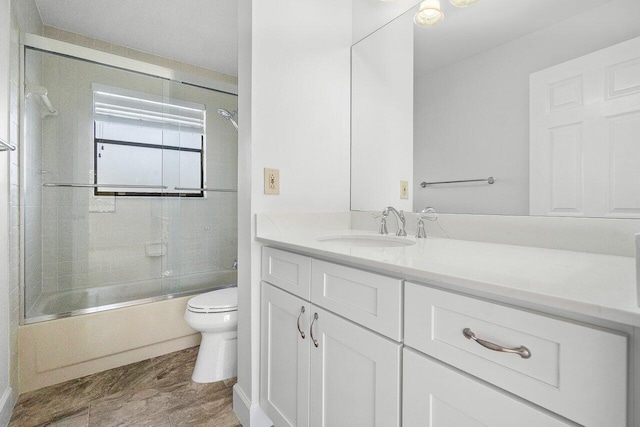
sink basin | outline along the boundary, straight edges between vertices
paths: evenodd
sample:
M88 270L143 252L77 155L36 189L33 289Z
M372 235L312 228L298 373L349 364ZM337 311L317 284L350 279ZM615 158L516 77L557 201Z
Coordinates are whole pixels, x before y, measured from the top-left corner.
M319 241L337 243L345 246L366 247L402 247L414 245L416 241L403 237L384 235L377 235L373 234L369 235L350 235L337 235L320 237L315 240Z

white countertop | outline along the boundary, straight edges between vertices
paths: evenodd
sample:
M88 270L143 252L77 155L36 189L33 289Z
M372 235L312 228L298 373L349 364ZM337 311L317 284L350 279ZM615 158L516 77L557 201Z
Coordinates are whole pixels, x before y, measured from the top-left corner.
M640 327L640 309L637 305L635 267L635 259L631 257L598 254L533 247L438 238L418 239L406 237L417 244L403 247L355 247L333 241L318 241L318 237L349 234L375 234L374 232L348 229L284 233L272 229L261 232L258 228L257 240L267 245L295 251L385 273L412 281L424 282L440 287L507 302L520 303L526 307L544 307L604 320Z

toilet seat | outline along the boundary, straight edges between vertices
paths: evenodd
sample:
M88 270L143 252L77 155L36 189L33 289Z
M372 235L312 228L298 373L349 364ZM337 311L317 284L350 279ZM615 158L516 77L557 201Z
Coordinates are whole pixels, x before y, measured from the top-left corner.
M237 287L232 287L211 291L193 298L188 301L187 310L194 313L201 313L205 314L210 313L220 313L237 311Z

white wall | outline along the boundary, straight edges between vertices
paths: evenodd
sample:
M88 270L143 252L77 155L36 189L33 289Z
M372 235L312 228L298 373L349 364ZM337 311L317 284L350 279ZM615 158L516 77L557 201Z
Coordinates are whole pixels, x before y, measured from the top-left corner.
M259 365L253 361L259 348L259 337L255 338L254 334L260 330L253 325L258 315L259 297L252 296L252 253L254 226L251 202L252 196L252 175L251 171L252 151L251 137L252 133L252 110L251 106L252 94L252 0L238 2L238 40L239 44L238 59L239 63L238 76L238 112L242 119L238 132L238 341L238 382L234 387L233 409L245 427L250 425L251 421L250 407L257 408L257 394L254 398L253 367ZM254 345L255 340L258 344Z
M390 205L403 210L412 211L413 149L413 97L414 93L413 70L413 15L405 14L353 46L352 53L352 120L351 209L379 211ZM409 198L400 199L400 181L407 181L409 185Z
M602 6L446 68L416 78L415 115L415 147L413 188L415 192L414 207L432 206L442 213L473 213L526 215L529 211L529 74L639 35L640 2L636 0L615 0ZM417 185L422 181L484 178L489 176L496 177L496 184L461 185L421 188Z
M9 152L0 152L0 426L6 426L10 418L13 401L13 394L10 382L10 361L9 323L10 315L9 296L10 291L9 280L9 206L8 198L9 190ZM9 139L9 81L10 37L10 0L0 0L0 138L7 143Z
M306 0L277 0L268 2L240 2L239 10L240 22L239 107L240 116L239 239L239 367L234 406L241 420L246 423L251 417L251 425L268 425L266 419L258 419L259 350L260 246L255 240L255 212L298 211L333 211L349 209L350 76L351 16L351 3L343 0L314 1ZM263 171L265 167L280 169L280 195L264 196ZM256 411L250 415L247 406L251 406Z

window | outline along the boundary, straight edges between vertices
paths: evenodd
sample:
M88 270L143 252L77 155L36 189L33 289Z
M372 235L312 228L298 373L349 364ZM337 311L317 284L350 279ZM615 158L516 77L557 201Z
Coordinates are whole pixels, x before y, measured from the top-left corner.
M171 99L94 84L94 152L95 156L94 177L97 187L94 195L203 197L204 177L205 125L205 105Z

